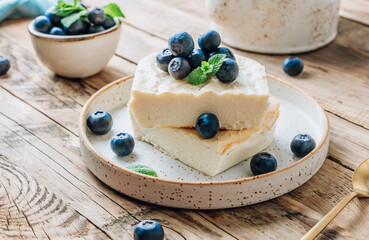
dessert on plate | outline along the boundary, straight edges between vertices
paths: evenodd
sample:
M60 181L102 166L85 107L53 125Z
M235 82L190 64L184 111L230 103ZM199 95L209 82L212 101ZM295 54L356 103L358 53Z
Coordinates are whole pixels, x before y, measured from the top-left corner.
M213 30L199 36L199 45L201 49L194 49L194 44L191 36L184 32L175 33L169 40L169 48L158 54L151 54L140 61L137 68L128 105L135 138L147 142L176 159L210 176L214 176L265 149L273 140L274 131L279 114L279 101L269 94L266 75L264 67L254 60L234 54L227 48L219 48L220 40L219 34Z

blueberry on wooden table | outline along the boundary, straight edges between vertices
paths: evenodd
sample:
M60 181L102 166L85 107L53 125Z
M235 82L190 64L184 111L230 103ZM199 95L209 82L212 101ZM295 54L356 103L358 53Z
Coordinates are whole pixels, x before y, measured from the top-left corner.
M174 56L185 57L186 57L191 54L194 48L194 42L192 36L186 32L176 32L170 37L168 41L169 49L173 54Z
M300 158L302 158L309 154L316 146L315 140L308 134L297 134L293 139L290 146L291 150L294 154L296 156Z
M98 25L103 24L106 18L106 16L104 12L101 8L95 7L93 7L88 10L88 18L91 23Z
M237 77L239 72L239 67L236 61L232 59L228 58L225 58L222 65L216 74L217 79L224 83L230 83L234 81Z
M130 154L133 151L135 144L133 137L130 134L126 133L120 133L118 134L112 138L110 143L112 151L117 155L120 156L126 156Z
M252 171L254 175L258 175L268 173L276 170L277 166L277 161L274 156L267 152L262 152L253 156L252 160L251 158L250 166Z
M2 76L6 74L10 68L10 63L8 59L4 57L0 57L0 76Z
M219 33L213 30L211 30L201 35L200 35L198 39L198 44L202 51L207 54L212 52L216 50L220 44L221 42L221 38Z
M58 27L52 27L52 28L49 33L51 35L66 35L65 31L62 29Z
M96 111L88 117L87 121L87 125L88 127L94 134L101 135L105 134L110 131L113 125L113 120L110 114L104 111Z
M200 136L203 138L207 139L212 138L218 133L220 126L217 116L211 113L205 113L201 115L200 115L197 120L196 123L196 129Z
M164 238L164 231L161 225L157 221L151 220L144 220L137 224L137 225L134 231L134 240L163 240Z
M47 35L52 27L52 24L50 20L45 16L38 16L34 21L34 26L36 30L42 33L47 33Z
M291 76L296 76L300 74L302 72L303 68L303 63L300 58L296 57L288 57L288 58L284 60L283 64L283 68L284 72Z
M157 66L163 71L168 72L168 66L170 62L174 57L174 56L167 47L166 49L164 49L159 53L157 54L156 59Z
M182 79L186 78L189 74L191 70L190 66L188 62L185 58L180 57L176 57L171 60L168 66L168 71L171 76L175 79Z
M232 58L230 59L236 60L236 58L233 53L229 48L223 47L221 48L217 48L213 53L212 51L209 55L209 58L217 54L225 54L227 58Z
M201 62L203 61L207 61L207 58L204 52L200 49L194 49L192 53L187 57L187 59L190 65L191 69L191 70L196 69L196 68L201 66Z

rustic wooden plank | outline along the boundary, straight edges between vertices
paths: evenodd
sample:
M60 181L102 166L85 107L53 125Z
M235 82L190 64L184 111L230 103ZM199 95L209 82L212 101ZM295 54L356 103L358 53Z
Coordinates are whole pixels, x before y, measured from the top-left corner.
M344 17L364 24L369 25L369 1L367 0L341 0L340 15Z

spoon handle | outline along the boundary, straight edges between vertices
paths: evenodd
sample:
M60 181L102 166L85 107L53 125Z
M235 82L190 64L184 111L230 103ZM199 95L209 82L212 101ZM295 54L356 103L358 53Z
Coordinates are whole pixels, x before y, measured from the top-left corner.
M333 220L343 209L352 199L358 195L357 193L353 192L349 194L343 199L324 217L309 231L300 239L303 240L311 240L315 239L316 236Z

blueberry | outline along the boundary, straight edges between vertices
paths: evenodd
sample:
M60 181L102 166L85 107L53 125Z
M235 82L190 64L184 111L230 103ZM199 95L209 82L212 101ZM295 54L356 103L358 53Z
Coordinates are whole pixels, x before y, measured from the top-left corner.
M54 35L64 35L66 34L64 30L58 27L54 27L50 30L49 34Z
M106 18L104 22L103 21L102 26L106 29L108 29L114 26L115 26L116 23L115 22L113 18L109 16L106 16Z
M219 129L219 121L216 115L215 115L211 113L205 113L201 115L200 115L197 120L196 123L196 129L200 136L203 138L207 139L212 138L218 133Z
M283 68L284 72L291 76L295 76L300 74L302 72L303 68L303 63L300 58L296 57L289 57L285 59L283 63Z
M88 18L91 23L96 24L103 24L106 18L106 16L104 12L101 8L93 7L88 10Z
M290 146L291 150L294 154L296 156L300 158L302 158L309 154L316 146L315 140L309 135L307 134L297 134L293 139Z
M211 30L199 36L198 40L198 44L201 49L204 53L210 53L216 50L220 44L221 42L221 38L218 32L214 31L215 30Z
M194 42L191 36L191 35L186 32L178 32L176 33L175 33L170 37L168 42L170 51L172 52L174 56L185 57L186 57L191 54L194 48Z
M213 52L209 54L209 58L215 55L216 54L226 54L227 59L228 58L232 58L230 59L236 60L235 56L234 55L230 49L225 47L221 47L223 48L218 48Z
M53 12L55 8L56 7L50 7L45 13L45 15L51 22L54 26L58 26L60 27L62 26L61 22L61 18L63 17L59 16L55 15L57 14L53 14Z
M10 63L8 59L4 57L0 57L0 76L2 76L6 74L10 68Z
M187 60L181 57L174 57L170 62L168 66L168 71L173 78L176 79L183 79L189 75L190 71L191 71L190 66Z
M277 161L274 156L269 153L265 152L261 152L253 156L251 160L250 165L252 171L254 175L258 175L263 174L270 172L275 171L277 167Z
M134 231L134 240L163 240L164 238L164 231L161 225L157 221L151 220L144 220L137 224L137 225Z
M50 29L52 28L52 24L49 19L45 16L38 16L34 21L34 26L36 30L42 33L49 33Z
M94 133L98 135L102 135L105 134L111 130L113 124L113 120L110 114L104 111L96 111L96 112L90 115L87 120L87 125L90 130Z
M203 61L207 61L207 58L203 51L200 49L194 49L192 53L187 57L187 59L190 65L191 69L192 70L196 68L201 66L201 62Z
M102 26L94 25L95 26L90 26L88 29L88 33L91 34L101 32L105 30L106 29Z
M85 33L87 28L88 27L89 27L87 23L83 21L79 20L78 20L72 24L68 29L67 27L67 33L72 35L76 35Z
M173 55L167 47L166 49L164 49L159 53L157 54L156 59L157 66L163 71L168 72L168 66L170 62L174 57Z
M228 58L226 58L223 63L222 65L216 74L217 79L224 83L230 83L234 81L237 77L239 72L239 67L236 61L232 59Z
M129 134L127 133L119 133L111 139L110 145L113 152L119 156L126 156L130 154L133 151L135 144L133 137Z

